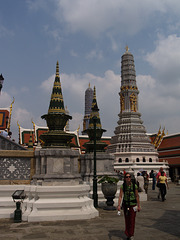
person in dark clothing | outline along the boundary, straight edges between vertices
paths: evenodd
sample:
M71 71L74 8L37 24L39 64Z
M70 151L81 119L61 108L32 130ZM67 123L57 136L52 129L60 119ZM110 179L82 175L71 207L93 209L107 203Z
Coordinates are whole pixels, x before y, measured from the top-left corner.
M151 170L150 174L150 178L152 178L152 190L155 190L156 182L156 172L155 174L154 170Z

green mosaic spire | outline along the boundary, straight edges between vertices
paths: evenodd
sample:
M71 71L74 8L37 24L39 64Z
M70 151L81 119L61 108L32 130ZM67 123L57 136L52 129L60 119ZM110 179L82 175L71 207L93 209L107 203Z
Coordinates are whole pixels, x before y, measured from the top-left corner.
M59 72L59 64L57 60L56 69L56 73L53 89L52 91L50 103L48 113L49 114L65 113L64 103L63 98L61 86Z
M97 129L101 129L102 128L99 114L99 111L96 98L96 89L94 85L94 90L93 97L92 106L91 110L92 110L90 115L89 126L88 128L90 129L94 129L93 117L96 117L97 118L96 127Z
M46 148L54 148L65 147L69 148L71 144L71 139L72 139L74 135L66 132L64 130L68 120L72 119L72 116L68 115L65 110L64 105L62 93L60 80L59 73L59 64L57 61L56 70L56 75L52 92L51 97L51 99L49 107L48 114L41 116L41 118L46 120L49 131L45 133L43 133L40 137L41 139L44 143L43 147Z
M83 145L86 149L86 153L95 151L94 150L94 140L95 136L94 125L94 121L95 119L96 127L96 151L99 152L104 152L107 145L105 142L101 142L101 139L103 132L107 131L103 129L102 128L99 113L99 111L96 98L96 89L94 86L93 98L91 112L89 122L89 127L84 132L88 134L89 138L90 141L86 143Z

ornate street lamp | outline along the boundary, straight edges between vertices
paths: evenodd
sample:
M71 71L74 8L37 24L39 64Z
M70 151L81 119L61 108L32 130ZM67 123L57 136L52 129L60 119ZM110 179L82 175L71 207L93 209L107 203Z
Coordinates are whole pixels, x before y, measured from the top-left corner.
M91 119L93 120L94 128L94 167L93 182L93 193L94 207L97 208L98 206L98 201L97 186L97 177L96 173L97 175L96 170L96 129L97 117L95 116Z
M21 204L26 197L26 194L25 196L24 190L16 190L12 195L13 201L16 202L16 210L14 212L14 222L17 223L22 222L22 215Z

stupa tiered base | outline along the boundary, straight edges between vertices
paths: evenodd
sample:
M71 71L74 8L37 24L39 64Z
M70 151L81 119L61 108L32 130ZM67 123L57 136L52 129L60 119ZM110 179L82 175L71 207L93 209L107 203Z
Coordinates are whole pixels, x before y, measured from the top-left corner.
M52 130L48 132L41 135L41 138L44 143L43 148L52 148L69 147L70 149L70 142L74 135L60 130Z
M98 211L94 208L93 204L93 200L88 197L90 188L90 186L85 184L80 184L72 186L44 186L22 185L12 185L0 186L0 191L2 195L0 201L0 207L1 209L0 214L0 218L13 218L14 216L15 204L11 196L16 189L24 190L27 197L21 205L22 209L22 221L33 222L48 221L65 220L69 220L90 219L99 216Z

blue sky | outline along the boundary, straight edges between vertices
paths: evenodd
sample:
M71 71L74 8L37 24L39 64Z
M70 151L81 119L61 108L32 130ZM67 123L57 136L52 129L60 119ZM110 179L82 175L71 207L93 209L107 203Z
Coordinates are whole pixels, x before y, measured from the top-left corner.
M84 113L84 94L90 81L92 89L95 84L102 126L107 132L103 135L112 136L117 123L120 106L119 94L121 79L121 57L125 50L125 45L129 46L130 51L134 56L138 87L140 91L139 98L139 107L147 132L152 133L157 132L160 126L165 127L169 134L179 132L180 110L180 0L174 0L57 0L0 0L0 74L2 73L5 79L0 100L0 108L8 107L11 103L14 96L15 100L13 106L11 127L13 137L17 139L17 120L22 128L32 128L31 119L39 126L45 126L46 122L40 117L47 113L55 74L57 59L60 66L60 73L64 102L73 118L70 122L70 130L75 131L80 124L82 130L82 124Z

